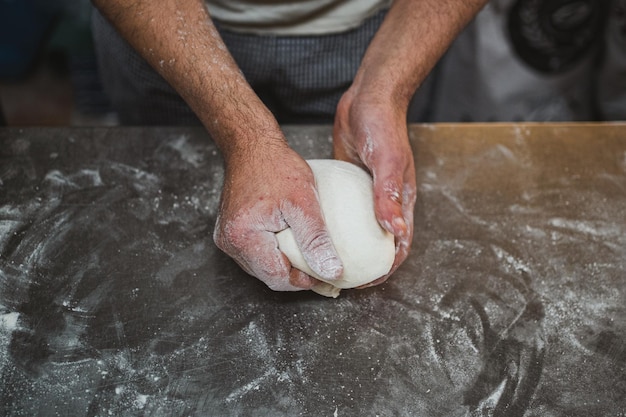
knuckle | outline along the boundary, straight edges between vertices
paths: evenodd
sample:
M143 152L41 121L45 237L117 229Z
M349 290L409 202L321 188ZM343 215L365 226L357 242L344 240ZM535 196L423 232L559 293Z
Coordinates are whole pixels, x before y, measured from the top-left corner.
M232 220L222 221L218 221L214 233L214 241L218 247L227 253L230 253L245 246L245 242L249 240L250 226L240 218L236 218Z

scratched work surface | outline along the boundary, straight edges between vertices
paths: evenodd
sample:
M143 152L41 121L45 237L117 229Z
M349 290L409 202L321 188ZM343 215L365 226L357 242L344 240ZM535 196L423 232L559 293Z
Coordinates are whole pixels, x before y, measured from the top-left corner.
M327 299L312 293L274 293L244 273L213 245L211 238L223 176L222 160L202 130L129 128L0 130L0 413L11 416L565 416L626 416L626 125L412 125L411 138L417 161L418 196L414 248L408 260L386 284L372 289L344 291L339 299ZM285 130L293 146L306 158L330 156L330 127L289 127Z

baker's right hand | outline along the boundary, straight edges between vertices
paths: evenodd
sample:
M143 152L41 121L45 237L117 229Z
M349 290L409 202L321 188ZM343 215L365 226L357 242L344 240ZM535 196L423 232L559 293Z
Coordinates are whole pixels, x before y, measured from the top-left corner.
M275 234L290 226L301 251L309 267L322 277L331 280L339 278L343 271L343 266L332 243L322 216L312 171L304 160L285 143L273 145L269 150L247 152L243 155L231 157L226 164L226 172L219 213L214 233L214 239L217 246L236 261L245 271L261 280L270 288L277 291L296 291L310 288L319 281L292 266L286 256L279 250Z

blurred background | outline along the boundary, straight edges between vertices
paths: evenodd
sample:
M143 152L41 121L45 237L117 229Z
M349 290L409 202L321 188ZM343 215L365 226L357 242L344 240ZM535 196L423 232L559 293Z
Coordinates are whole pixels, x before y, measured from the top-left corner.
M585 121L626 120L626 0L492 0L459 36L418 91L409 110L409 122ZM19 126L107 126L120 124L100 83L90 23L93 7L89 0L0 0L0 125Z
M110 106L99 81L90 28L92 6L89 0L0 0L0 96L1 116L0 125L21 126L116 125L116 117Z

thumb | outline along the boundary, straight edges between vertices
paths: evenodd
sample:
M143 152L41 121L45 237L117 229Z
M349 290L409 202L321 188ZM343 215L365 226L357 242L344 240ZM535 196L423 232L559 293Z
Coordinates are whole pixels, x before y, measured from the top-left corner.
M375 210L376 216L382 227L397 237L402 237L409 233L409 227L404 219L403 206L403 179L401 173L391 167L384 167L377 172L373 171L373 181L375 204Z
M343 265L334 247L323 218L317 199L315 199L315 204L297 206L291 203L284 203L281 211L284 219L291 229L295 240L307 264L316 275L325 280L336 280L343 274Z

